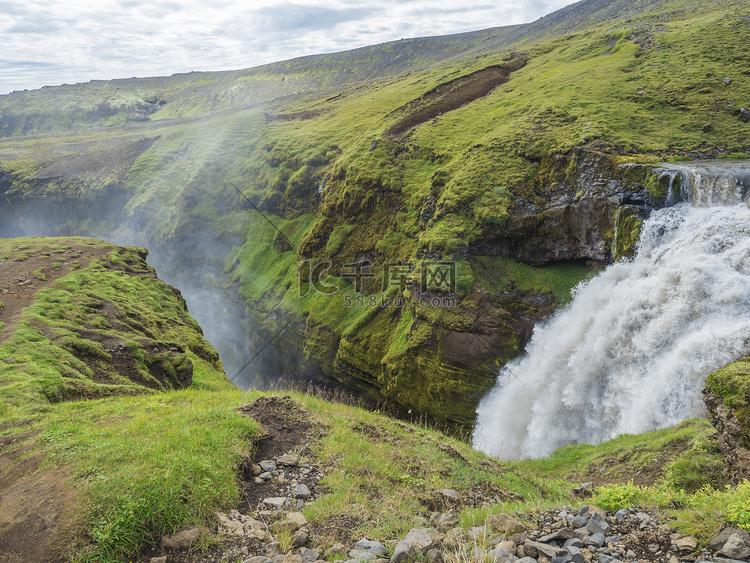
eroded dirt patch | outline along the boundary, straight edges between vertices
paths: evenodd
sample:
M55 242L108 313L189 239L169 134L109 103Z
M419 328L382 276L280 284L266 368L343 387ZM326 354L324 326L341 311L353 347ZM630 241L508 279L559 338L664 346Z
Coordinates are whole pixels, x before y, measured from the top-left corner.
M25 441L30 435L26 434L12 438L6 437L2 439L2 451L0 455L0 561L11 563L24 563L32 561L42 563L58 563L66 560L66 552L70 547L78 526L76 497L66 475L57 469L39 469L45 455L34 451L35 445L32 441Z
M526 58L518 57L503 65L495 65L455 79L439 85L400 109L406 114L386 132L390 135L399 135L414 127L460 107L487 95L498 86L507 82L511 73L523 67L526 63Z

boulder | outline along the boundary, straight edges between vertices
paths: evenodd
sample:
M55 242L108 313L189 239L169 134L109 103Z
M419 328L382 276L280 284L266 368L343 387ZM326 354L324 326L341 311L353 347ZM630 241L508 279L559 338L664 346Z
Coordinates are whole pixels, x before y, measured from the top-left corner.
M300 548L307 544L309 540L309 533L306 528L301 528L294 533L292 540L292 545L296 548Z
M603 516L596 511L589 519L586 528L591 534L602 533L605 537L608 533L610 528L609 524Z
M747 108L743 107L740 110L740 117L743 122L746 122L750 121L750 112Z
M259 464L263 472L272 472L277 470L277 465L275 461L271 460L264 460L259 463Z
M573 529L569 528L562 528L541 538L537 541L544 543L549 543L556 540L562 541L570 539L574 537L574 533Z
M288 499L285 497L271 497L263 500L263 504L268 506L275 510L280 510L284 508L287 503Z
M286 454L279 457L276 461L276 463L281 466L293 467L297 467L299 464L299 457L291 454Z
M363 539L356 543L354 547L355 549L373 553L377 556L386 556L388 553L387 549L380 542L376 541L372 541L365 539Z
M300 483L295 485L293 491L293 497L296 499L306 499L310 497L312 493L305 484Z
M458 501L461 499L460 498L457 492L453 490L449 489L440 489L439 492L442 496L448 499Z
M746 541L738 534L731 534L719 552L719 555L724 555L733 559L745 559L750 556L750 547Z
M505 513L491 515L489 519L489 524L492 530L506 534L517 533L526 531L526 526L519 521Z
M411 543L405 541L397 542L389 563L400 563L408 561L412 561L417 557L418 552Z
M693 538L688 536L688 537L679 538L673 542L676 547L681 551L694 551L697 547L697 541Z
M173 535L163 535L161 544L163 549L173 549L180 550L189 548L200 538L200 529L196 527L180 531Z
M709 547L716 552L722 551L721 550L732 535L738 535L741 539L747 543L750 542L750 533L744 530L737 528L725 528L709 541Z
M410 544L419 552L424 555L426 554L433 545L433 540L427 529L412 529L408 532L404 541Z

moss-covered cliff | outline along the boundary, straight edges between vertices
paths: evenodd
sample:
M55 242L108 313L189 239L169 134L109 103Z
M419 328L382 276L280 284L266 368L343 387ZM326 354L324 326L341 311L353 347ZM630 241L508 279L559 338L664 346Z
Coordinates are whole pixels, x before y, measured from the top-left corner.
M147 252L140 248L120 247L92 239L72 237L0 239L0 379L3 389L0 405L2 412L27 403L48 402L185 388L191 385L215 387L216 383L207 383L205 375L226 380L217 353L204 338L200 327L189 315L185 302L178 290L162 282L145 260Z
M199 73L159 79L100 82L1 96L0 234L86 234L148 247L162 275L194 296L209 288L234 300L233 305L212 307L205 317L230 329L208 328L225 362L235 372L273 336L284 331L237 380L245 384L281 375L343 386L405 413L408 409L445 423L470 424L477 400L492 385L496 368L521 352L534 324L568 298L570 288L609 261L632 253L643 217L667 195L648 169L661 158L747 153L749 128L739 110L750 103L747 70L748 6L736 0L693 5L683 1L583 1L528 26L496 29L453 37L404 41L341 54L312 57L234 73Z

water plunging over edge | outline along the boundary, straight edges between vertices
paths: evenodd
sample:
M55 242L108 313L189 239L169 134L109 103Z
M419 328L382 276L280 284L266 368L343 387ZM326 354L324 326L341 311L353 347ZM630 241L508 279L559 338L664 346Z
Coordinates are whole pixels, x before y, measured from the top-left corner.
M701 392L708 374L750 351L750 162L719 163L685 163L665 166L656 173L668 175L672 201L681 203L654 212L644 224L636 256L630 261L617 262L596 277L576 288L572 302L548 321L536 327L525 355L501 369L495 388L479 404L473 445L489 453L511 459L543 456L566 444L601 442L623 433L639 433L667 426L704 413Z

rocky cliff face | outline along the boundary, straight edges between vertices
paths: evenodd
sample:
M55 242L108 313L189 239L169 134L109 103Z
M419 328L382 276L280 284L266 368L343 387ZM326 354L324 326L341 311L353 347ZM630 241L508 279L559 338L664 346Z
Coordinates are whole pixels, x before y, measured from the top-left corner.
M704 391L704 400L712 422L717 430L720 447L727 462L724 472L727 479L736 484L750 477L750 358L743 358L713 373L708 379Z

